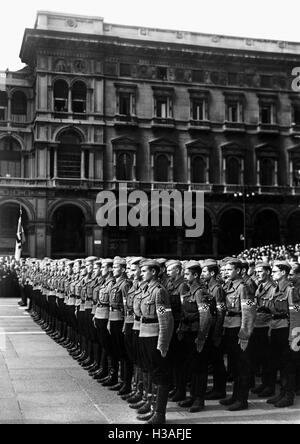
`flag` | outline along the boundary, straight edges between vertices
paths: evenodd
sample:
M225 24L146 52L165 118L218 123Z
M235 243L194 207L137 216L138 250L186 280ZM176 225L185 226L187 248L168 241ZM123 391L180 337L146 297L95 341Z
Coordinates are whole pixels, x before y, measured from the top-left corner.
M17 230L16 237L15 256L15 260L18 261L20 260L22 252L22 246L25 242L26 241L24 231L22 225L22 211L20 207L20 215L19 217Z

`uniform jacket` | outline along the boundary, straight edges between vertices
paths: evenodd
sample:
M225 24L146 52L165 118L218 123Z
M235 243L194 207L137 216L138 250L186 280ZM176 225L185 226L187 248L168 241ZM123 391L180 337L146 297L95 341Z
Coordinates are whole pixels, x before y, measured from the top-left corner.
M272 315L271 328L273 329L284 328L289 327L289 305L293 298L293 287L291 282L287 279L283 279L274 287L272 292L271 299L270 307Z
M269 327L272 319L272 314L270 306L271 306L271 299L274 289L277 285L270 279L266 282L259 285L255 293L256 307L256 316L255 321L254 328L258 328Z
M239 338L243 340L249 340L253 330L256 312L256 306L254 296L249 291L242 278L240 278L233 281L230 281L226 287L226 313L224 321L224 328L235 328L240 327Z
M142 315L140 329L140 337L150 336L154 337L158 336L157 345L157 349L165 356L168 350L173 332L174 328L174 320L171 308L170 297L166 289L156 280L152 280L150 283L143 286L143 293L141 299L140 309ZM143 323L144 319L149 323Z
M181 276L174 282L170 281L169 288L170 299L173 316L175 321L180 321L181 317L182 310L181 303L181 296L185 294L189 291L189 287L185 280L183 276Z

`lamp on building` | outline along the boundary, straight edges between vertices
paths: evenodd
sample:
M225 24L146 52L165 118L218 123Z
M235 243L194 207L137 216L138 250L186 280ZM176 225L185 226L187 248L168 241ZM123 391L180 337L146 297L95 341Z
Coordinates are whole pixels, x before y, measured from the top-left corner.
M248 192L246 191L244 185L243 187L243 192L234 193L234 197L237 198L242 198L243 216L243 233L240 234L240 239L243 243L244 250L246 249L247 243L246 223L246 200L256 195L256 193L252 192Z

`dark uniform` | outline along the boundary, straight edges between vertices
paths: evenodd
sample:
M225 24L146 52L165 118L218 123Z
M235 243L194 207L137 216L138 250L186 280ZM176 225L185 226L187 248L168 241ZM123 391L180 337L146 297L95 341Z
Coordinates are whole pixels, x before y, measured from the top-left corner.
M251 373L249 350L249 346L245 350L241 350L240 341L249 341L253 329L255 314L255 303L254 298L250 293L242 278L240 277L228 282L226 286L226 314L224 320L224 349L227 353L230 361L233 378L233 392L232 397L219 401L223 405L229 406L229 410L241 410L247 408L247 402L249 393ZM235 259L227 261L227 265L233 265L238 268L242 268L240 261Z
M270 344L269 331L272 317L271 310L271 300L274 288L276 285L272 279L268 278L265 282L260 283L255 293L256 307L256 315L253 333L251 336L249 344L251 362L253 375L260 370L262 384L251 391L257 394L261 397L267 396L271 396L275 390L275 386L271 383L270 376ZM257 263L256 267L268 267L268 264L261 263Z
M164 287L154 278L150 281L145 283L143 287L143 293L140 308L141 313L140 336L140 343L143 365L150 373L154 384L157 384L157 397L156 404L153 416L149 419L148 423L165 423L165 416L171 372L169 359L167 355L174 328L174 321L172 313L169 295ZM155 268L158 272L159 264L155 261L146 261L142 263L142 267Z

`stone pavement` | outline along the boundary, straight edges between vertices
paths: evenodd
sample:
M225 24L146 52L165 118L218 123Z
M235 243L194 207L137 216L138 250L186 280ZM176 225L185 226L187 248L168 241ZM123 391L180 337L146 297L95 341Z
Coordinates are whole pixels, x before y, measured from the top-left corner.
M0 424L28 424L32 423L51 424L83 423L88 424L137 424L135 411L128 407L126 402L121 400L116 393L104 388L90 377L69 355L65 349L49 338L39 326L35 324L26 311L17 305L17 299L0 299ZM217 401L208 401L204 412L192 414L182 410L174 403L169 403L167 415L168 423L187 426L191 424L210 423L300 423L300 396L293 407L282 409L277 409L266 404L264 400L258 399L252 396L249 410L240 412L229 412L220 406Z

